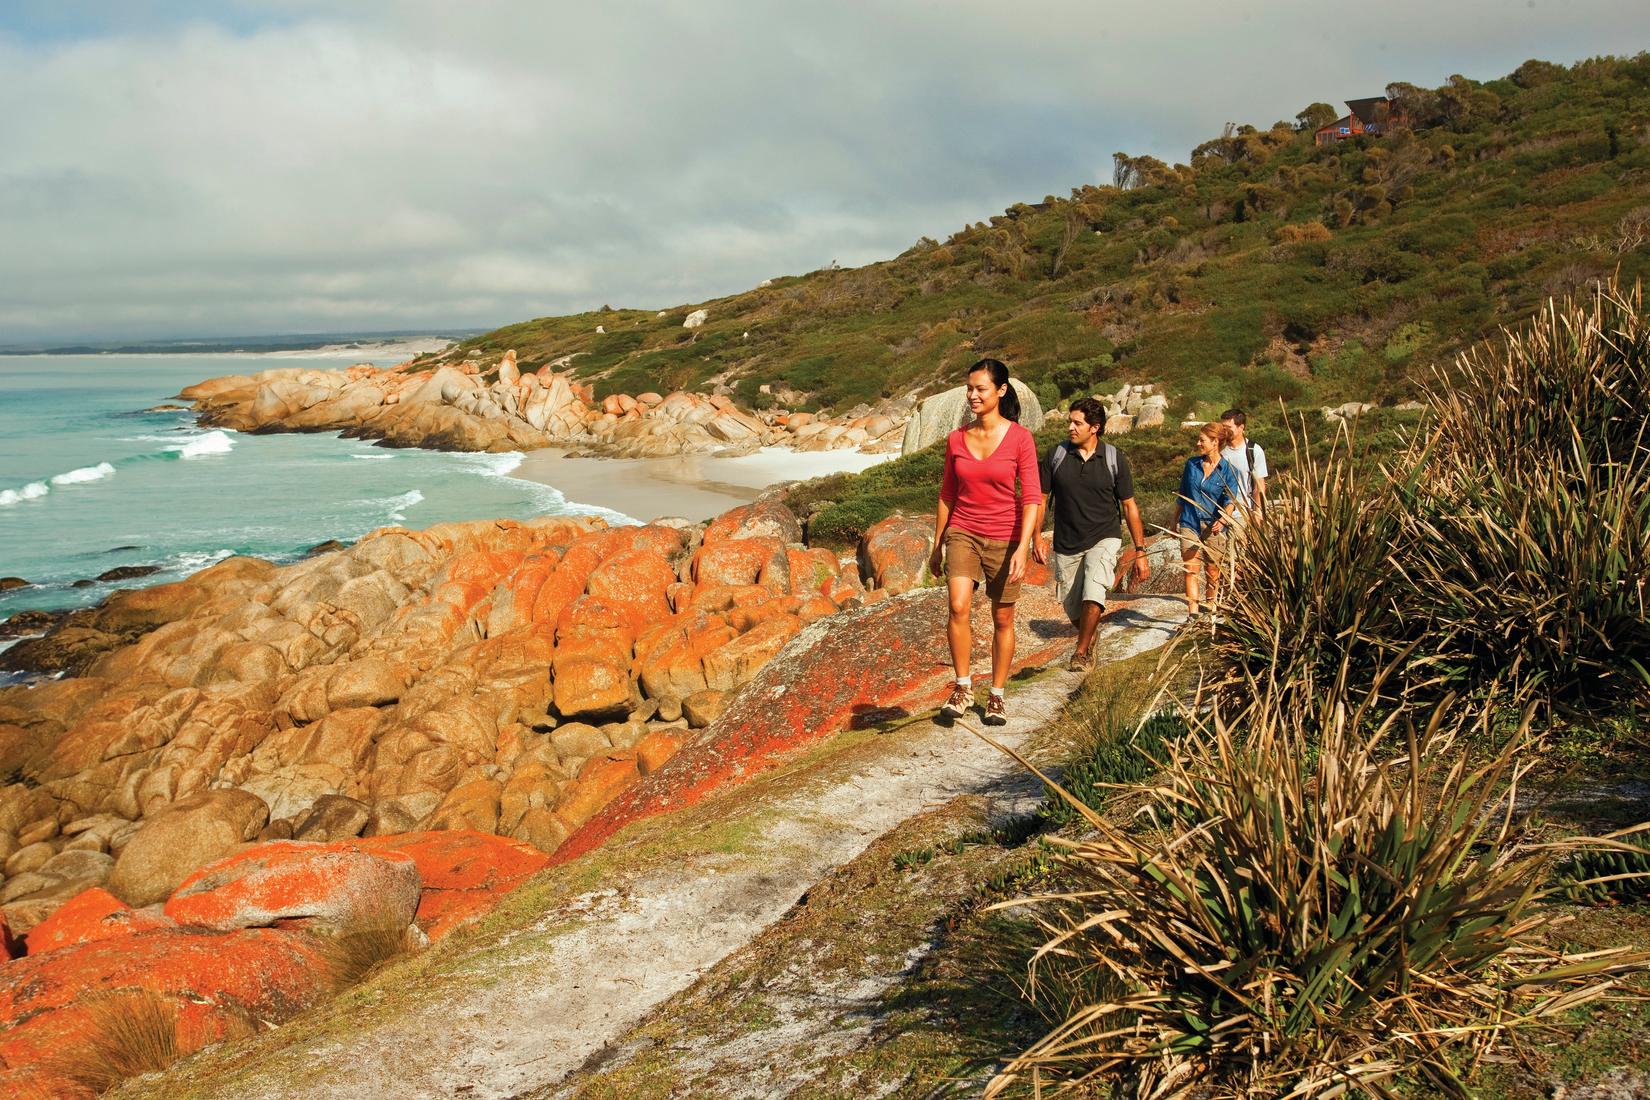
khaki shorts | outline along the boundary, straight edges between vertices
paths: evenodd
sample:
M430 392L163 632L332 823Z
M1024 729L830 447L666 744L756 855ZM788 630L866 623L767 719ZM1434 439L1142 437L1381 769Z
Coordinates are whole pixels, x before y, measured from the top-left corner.
M1212 523L1203 527L1201 532L1185 526L1179 527L1177 531L1183 560L1200 553L1205 560L1217 565L1227 556L1228 546L1228 532L1225 528L1217 534L1211 532Z
M1104 538L1082 553L1068 555L1055 552L1053 556L1055 590L1070 620L1075 624L1080 620L1084 603L1089 602L1104 606L1108 595L1108 587L1114 580L1121 544L1121 538Z
M993 603L1006 605L1017 602L1021 586L1019 581L1010 582L1008 576L1013 544L1007 541L987 539L962 529L949 526L944 536L945 570L948 578L967 578L984 585Z

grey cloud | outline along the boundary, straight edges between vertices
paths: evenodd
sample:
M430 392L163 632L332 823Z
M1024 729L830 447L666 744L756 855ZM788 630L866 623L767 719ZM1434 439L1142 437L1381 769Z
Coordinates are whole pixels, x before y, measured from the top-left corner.
M1646 40L1650 11L1638 0L1582 0L1526 7L1485 0L1450 5L1392 2L1382 27L1360 32L1362 6L1292 2L1247 12L1225 3L1167 0L1151 5L864 2L575 5L368 0L347 5L296 0L142 4L118 19L96 4L0 25L0 95L9 105L0 133L0 343L71 336L487 325L609 303L660 307L734 291L775 273L875 260L1021 201L1107 178L1117 149L1179 159L1229 119L1264 125L1313 102L1370 93L1394 78L1435 84L1454 71L1492 78L1531 55L1567 60Z

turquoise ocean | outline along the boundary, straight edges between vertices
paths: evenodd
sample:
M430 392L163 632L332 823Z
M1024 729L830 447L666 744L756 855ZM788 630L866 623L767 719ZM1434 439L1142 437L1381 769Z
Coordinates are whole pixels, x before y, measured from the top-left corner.
M557 489L509 476L520 454L460 454L384 448L327 434L255 435L199 428L188 411L149 411L194 382L225 374L247 374L271 367L342 368L350 359L192 355L0 356L0 577L23 577L31 586L0 593L0 618L28 609L62 609L96 604L114 589L177 579L232 554L250 554L281 563L299 559L307 548L328 539L349 541L386 524L420 528L444 521L580 513L623 519L598 507L569 503ZM74 585L119 566L159 566L162 572L142 580Z

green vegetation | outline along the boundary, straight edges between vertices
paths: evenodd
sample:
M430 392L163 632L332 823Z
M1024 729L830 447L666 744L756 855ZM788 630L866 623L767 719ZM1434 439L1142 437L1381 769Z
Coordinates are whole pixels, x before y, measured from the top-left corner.
M1640 294L1608 287L1554 304L1498 346L1473 349L1425 390L1432 413L1403 450L1373 455L1350 439L1324 459L1299 462L1265 529L1245 543L1239 584L1219 646L1233 667L1251 675L1307 670L1322 681L1344 662L1360 684L1396 658L1402 670L1391 686L1397 696L1435 698L1444 691L1497 695L1514 710L1530 699L1596 720L1643 706L1650 697L1650 626L1645 585L1650 572L1650 333Z
M1238 545L1236 589L1205 653L1213 676L1182 707L1187 732L1163 741L1162 767L1125 820L1075 789L1060 793L1089 831L1071 840L1039 894L1009 904L1030 906L1049 937L1031 955L1027 992L1053 1026L1008 1063L987 1094L1013 1086L1095 1085L1147 1096L1188 1089L1210 1096L1394 1094L1393 1087L1464 1097L1477 1068L1513 1027L1578 1021L1577 1010L1627 980L1642 985L1650 960L1644 939L1563 944L1572 902L1642 903L1650 872L1639 830L1541 843L1544 825L1516 803L1520 781L1598 752L1597 731L1641 727L1650 706L1650 607L1650 332L1641 295L1610 284L1554 304L1496 346L1474 348L1424 389L1429 411L1401 446L1372 449L1347 435L1319 454L1302 434L1267 518ZM1642 767L1642 743L1617 750Z
M950 385L961 367L983 354L999 356L1043 393L1068 395L1123 381L1161 382L1182 401L1171 412L1206 416L1230 404L1323 403L1408 397L1428 370L1546 299L1618 270L1629 281L1650 271L1650 54L1560 66L1530 61L1506 78L1481 83L1454 76L1439 89L1392 85L1414 130L1317 148L1309 125L1327 109L1316 103L1300 112L1301 125L1239 126L1193 150L1187 166L1118 154L1113 180L963 227L942 243L925 239L886 263L779 278L746 293L661 311L609 310L523 322L463 342L455 354L495 355L513 346L527 367L573 355L571 369L606 394L757 380L800 393L799 407L835 409ZM710 314L702 328L683 329L683 318L699 306Z

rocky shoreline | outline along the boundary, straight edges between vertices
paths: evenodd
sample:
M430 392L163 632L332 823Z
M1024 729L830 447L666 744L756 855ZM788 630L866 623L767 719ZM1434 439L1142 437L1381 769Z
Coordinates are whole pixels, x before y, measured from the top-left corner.
M933 517L895 515L871 527L852 554L809 544L779 490L706 522L613 527L593 516L378 529L352 545L284 565L232 557L178 582L118 593L14 644L6 659L58 678L0 690L0 1092L31 1087L52 1096L94 1095L61 1076L51 1054L89 1026L82 1006L140 994L167 1003L189 1048L302 1013L353 980L337 961L342 945L372 942L388 954L417 948L478 918L534 873L612 842L625 825L692 804L844 729L924 710L943 692L943 593L924 573ZM1066 636L1043 625L1021 662L1048 662Z
M767 445L806 451L855 449L872 453L898 452L905 424L903 415L862 409L840 419L807 412L755 412L739 409L729 396L685 393L594 396L592 387L548 366L524 373L511 351L489 367L469 360L421 371L415 359L384 368L360 363L337 372L290 367L216 378L185 388L179 397L192 402L202 424L248 432L329 431L399 447L498 452L557 447L615 457L653 457L684 454L747 454Z

